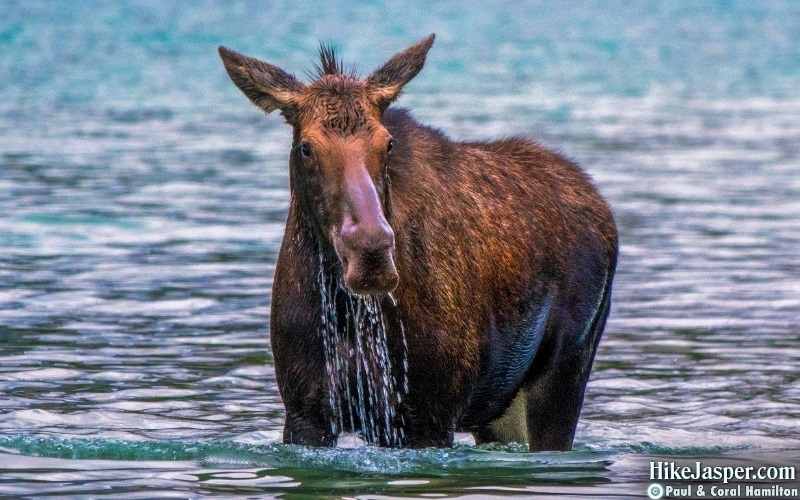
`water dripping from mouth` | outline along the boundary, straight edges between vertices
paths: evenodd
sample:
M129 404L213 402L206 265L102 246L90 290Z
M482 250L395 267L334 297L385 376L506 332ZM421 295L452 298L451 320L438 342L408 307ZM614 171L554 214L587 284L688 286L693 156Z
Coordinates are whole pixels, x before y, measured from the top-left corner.
M324 346L331 413L331 431L336 436L347 429L360 433L367 443L399 448L405 443L404 418L398 411L404 395L408 393L408 350L404 326L399 319L402 347L402 384L397 383L397 374L393 369L388 344L386 317L379 297L355 295L347 291L337 273L327 272L323 253L319 251L318 281L321 303L320 333ZM345 318L339 318L339 300L344 300ZM390 293L389 298L393 307L397 308L397 300Z

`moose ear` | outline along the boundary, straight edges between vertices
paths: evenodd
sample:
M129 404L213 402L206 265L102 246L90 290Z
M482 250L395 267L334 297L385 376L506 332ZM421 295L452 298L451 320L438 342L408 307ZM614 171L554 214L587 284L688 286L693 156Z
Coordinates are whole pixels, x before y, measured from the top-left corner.
M288 122L292 123L297 109L299 93L305 86L293 76L277 67L257 59L242 55L221 45L218 50L226 70L235 85L256 105L268 113L278 109Z
M416 44L395 55L381 67L369 76L366 81L368 89L374 101L383 109L396 99L404 85L417 75L425 63L426 56L434 41L435 35L431 34Z

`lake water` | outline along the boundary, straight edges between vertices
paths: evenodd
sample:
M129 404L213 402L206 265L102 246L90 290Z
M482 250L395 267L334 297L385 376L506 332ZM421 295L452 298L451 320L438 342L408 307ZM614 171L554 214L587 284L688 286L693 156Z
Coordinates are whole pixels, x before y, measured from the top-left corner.
M312 2L47 2L7 0L0 7L0 496L116 496L120 498L318 494L329 496L432 495L642 495L648 482L646 460L655 455L772 457L800 466L800 46L800 2L501 2L345 2L337 6ZM438 35L426 66L399 101L419 119L463 140L524 133L571 156L586 168L615 210L621 233L621 251L610 319L597 357L573 452L532 454L513 447L474 446L464 435L452 450L389 451L360 446L352 437L331 451L280 445L283 414L268 346L270 287L289 197L287 167L290 132L278 116L265 116L249 104L225 75L215 50L219 44L268 60L302 76L315 63L318 40L332 41L363 76L394 53L432 32Z

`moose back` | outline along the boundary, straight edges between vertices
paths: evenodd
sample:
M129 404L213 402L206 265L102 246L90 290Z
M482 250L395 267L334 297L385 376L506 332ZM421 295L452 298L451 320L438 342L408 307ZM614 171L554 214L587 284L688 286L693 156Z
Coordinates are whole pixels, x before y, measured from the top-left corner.
M274 65L219 47L220 56L232 81L255 104L267 113L278 109L294 131L289 161L291 201L273 284L270 333L278 385L287 411L283 442L317 446L334 446L340 432L360 432L368 440L384 446L451 446L456 431L473 433L477 442L527 442L531 450L566 450L571 447L592 363L609 312L611 288L617 257L617 233L611 210L579 167L565 158L521 137L489 142L457 142L413 119L406 111L389 107L403 87L421 70L434 39L432 35L396 55L364 80L344 70L331 48L321 47L317 79L307 85Z

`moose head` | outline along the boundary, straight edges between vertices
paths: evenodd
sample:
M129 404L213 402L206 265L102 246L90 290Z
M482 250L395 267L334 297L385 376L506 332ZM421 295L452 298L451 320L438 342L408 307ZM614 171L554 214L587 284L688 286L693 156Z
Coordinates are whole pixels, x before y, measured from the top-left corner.
M387 107L397 98L401 90L423 67L427 53L434 41L433 34L418 43L397 54L365 79L359 79L353 73L345 71L332 49L324 46L320 50L321 62L315 82L305 84L278 67L220 46L219 52L231 80L256 106L267 112L278 110L293 128L293 142L290 155L292 194L310 225L322 241L330 244L341 264L344 285L353 293L367 295L391 292L397 286L399 278L394 261L395 236L387 217L389 189L388 170L395 145L392 136L382 123L382 116Z

